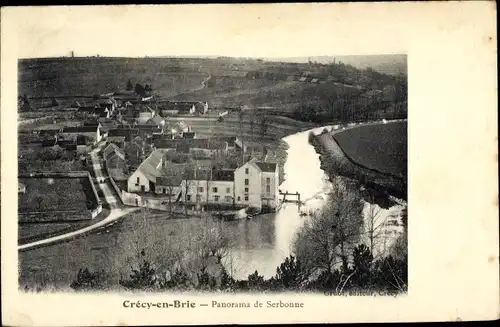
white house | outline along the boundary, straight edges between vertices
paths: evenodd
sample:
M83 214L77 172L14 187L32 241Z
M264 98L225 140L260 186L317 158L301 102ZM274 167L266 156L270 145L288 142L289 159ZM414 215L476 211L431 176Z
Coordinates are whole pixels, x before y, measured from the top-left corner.
M166 198L171 197L172 202L181 202L190 204L207 205L248 206L260 209L265 208L273 210L277 207L279 199L279 175L277 163L261 162L254 158L235 170L227 169L211 170L210 168L200 170L196 169L192 171L186 169L185 164L174 164L165 160L165 150L155 150L148 158L141 163L137 169L128 179L128 192L153 192L159 195L165 195Z
M276 163L263 162L254 162L260 168L261 172L261 201L262 205L270 209L274 209L278 206L279 192L279 174L278 167Z
M156 178L162 175L162 162L164 154L162 150L155 150L140 164L136 170L128 179L127 188L129 192L147 192L154 191L155 189Z
M207 204L215 204L231 206L235 204L234 197L235 195L234 170L213 170L212 172L206 171L197 171L195 175L190 179L182 181L181 188L182 195L181 200L191 204L198 204L202 205Z
M236 204L243 204L258 208L262 208L261 198L262 184L261 169L256 165L257 159L254 158L237 169L236 169L234 174L235 186L235 200Z

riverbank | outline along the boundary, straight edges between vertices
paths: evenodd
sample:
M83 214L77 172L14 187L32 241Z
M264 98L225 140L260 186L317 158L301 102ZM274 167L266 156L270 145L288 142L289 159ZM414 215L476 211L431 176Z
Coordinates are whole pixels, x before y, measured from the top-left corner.
M345 127L338 126L336 130L329 128L318 134L313 134L309 136L309 142L320 156L321 168L331 177L339 175L359 181L366 189L370 189L374 193L387 198L390 196L406 200L407 198L407 183L405 179L367 167L361 165L350 158L332 136L336 133L341 133L346 130ZM362 128L368 125L377 123L371 123L367 124L350 126L346 128ZM380 124L385 124L381 121Z

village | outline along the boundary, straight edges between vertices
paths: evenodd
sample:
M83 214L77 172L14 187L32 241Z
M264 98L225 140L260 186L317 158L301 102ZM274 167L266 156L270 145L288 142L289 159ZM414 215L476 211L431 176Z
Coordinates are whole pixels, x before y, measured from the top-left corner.
M127 85L127 91L95 95L90 104L81 105L77 99L71 104L74 120L81 123L54 128L52 124L34 129L27 147L61 153L79 162L82 171L55 171L22 169L23 162L30 161L21 155L19 179L19 222L92 220L101 212L103 206L112 209L120 202L125 206L144 207L179 215L192 215L207 210L224 219L250 218L253 214L277 211L280 205L279 176L278 163L268 159L266 155L249 151L244 138L236 136L199 135L196 130L183 121L182 117L196 117L214 124L221 124L229 111L211 112L207 100L193 101L170 101L157 99L147 91L150 85L146 85L146 91L131 91L131 85ZM61 192L61 184L66 185L66 192ZM107 182L111 187L99 187ZM76 201L67 201L68 197ZM78 185L72 188L67 185Z

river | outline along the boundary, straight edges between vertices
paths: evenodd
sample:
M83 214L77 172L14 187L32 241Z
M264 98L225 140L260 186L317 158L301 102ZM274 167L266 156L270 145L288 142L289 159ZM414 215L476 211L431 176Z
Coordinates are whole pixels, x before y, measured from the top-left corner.
M116 281L122 276L130 275L130 261L139 248L153 248L158 252L158 242L167 243L182 234L192 232L198 219L166 219L160 214L141 219L125 217L115 224L97 233L71 241L19 253L20 267L20 287L27 285L31 288L41 283L50 288L63 289L68 287L80 268L88 268L92 271L101 270L109 274L112 279ZM236 278L245 278L256 270L266 277L274 276L278 265L291 253L291 247L296 230L302 225L304 218L300 216L297 204L285 203L277 213L257 216L250 220L224 222L231 240L229 254L225 263L227 269ZM287 160L284 167L285 180L279 188L284 191L300 192L302 200L307 202L301 209L320 207L323 201L323 195L329 186L328 178L320 168L319 156L309 144L307 131L288 136L283 139L289 144Z

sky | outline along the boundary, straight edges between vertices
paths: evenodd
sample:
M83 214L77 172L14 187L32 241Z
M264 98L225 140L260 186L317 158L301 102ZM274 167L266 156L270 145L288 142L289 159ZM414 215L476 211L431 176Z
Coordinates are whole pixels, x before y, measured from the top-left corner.
M73 50L76 56L91 56L95 55L125 57L164 56L220 56L265 58L300 57L366 54L404 53L404 44L398 44L395 37L384 39L384 24L365 27L363 17L355 14L356 4L334 7L329 4L278 4L220 5L121 6L53 7L2 8L2 29L7 27L16 37L17 53L19 58L68 56ZM373 5L372 19L381 20L390 13L385 7ZM356 33L362 33L364 40L352 38ZM340 15L350 19L339 19Z

